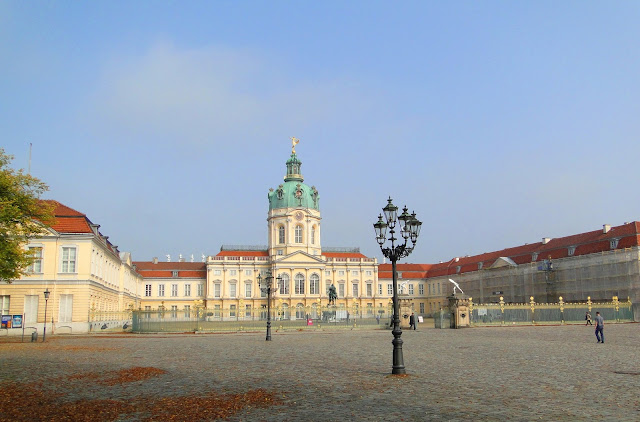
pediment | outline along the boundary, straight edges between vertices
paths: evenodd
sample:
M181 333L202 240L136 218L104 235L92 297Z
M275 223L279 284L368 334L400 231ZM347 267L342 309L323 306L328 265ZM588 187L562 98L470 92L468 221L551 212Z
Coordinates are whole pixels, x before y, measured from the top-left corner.
M286 255L281 258L276 260L275 262L280 263L298 263L296 264L303 263L325 263L321 256L314 256L307 253L303 251L297 251Z
M517 267L517 265L511 258L507 257L499 257L494 262L489 268L489 269L493 269L507 267Z

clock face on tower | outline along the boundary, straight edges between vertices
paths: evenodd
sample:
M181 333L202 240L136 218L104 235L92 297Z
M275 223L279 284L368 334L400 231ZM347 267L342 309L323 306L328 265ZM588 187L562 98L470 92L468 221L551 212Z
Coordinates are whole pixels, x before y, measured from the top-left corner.
M295 215L295 219L299 221L301 221L304 217L303 213L299 211Z

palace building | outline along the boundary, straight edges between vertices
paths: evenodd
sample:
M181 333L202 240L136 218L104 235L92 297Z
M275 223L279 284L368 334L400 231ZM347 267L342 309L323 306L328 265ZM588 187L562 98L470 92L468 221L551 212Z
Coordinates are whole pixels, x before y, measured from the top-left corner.
M207 273L206 306L215 310L226 309L248 312L251 308L267 308L266 295L260 288L257 281L258 273L264 278L269 272L279 280L275 298L284 318L304 318L308 313L313 318L318 317L319 308L328 305L328 290L331 285L335 285L338 295L336 306L359 310L373 316L375 308L388 306L389 296L387 291L380 293L377 278L377 260L361 254L358 248L328 248L322 246L320 196L316 187L305 184L301 169L301 163L293 147L291 155L286 162L286 172L283 183L268 192L268 244L262 247L248 246L222 246L219 253L207 258Z
M33 250L37 258L23 278L0 286L0 309L3 329L14 335L26 328L42 333L46 320L49 333L78 333L127 326L132 310L166 311L169 318L192 317L195 310L204 310L207 318L262 317L268 301L257 279L272 274L277 284L273 303L280 319L320 318L320 310L329 304L328 290L333 284L337 293L336 307L362 319L389 313L393 294L391 266L364 255L356 248L330 248L322 245L322 223L319 190L305 183L301 170L302 164L293 147L282 183L269 190L266 204L268 233L265 246L222 246L217 254L203 257L203 262L179 262L133 261L129 253L120 251L86 215L56 201L50 201L55 209L55 222L24 247ZM617 226L604 225L602 229L538 242L472 256L457 257L435 264L397 264L400 297L414 312L427 317L446 306L453 279L475 303L508 302L557 302L561 295L565 302L627 300L633 303L636 320L640 314L640 222L632 222Z

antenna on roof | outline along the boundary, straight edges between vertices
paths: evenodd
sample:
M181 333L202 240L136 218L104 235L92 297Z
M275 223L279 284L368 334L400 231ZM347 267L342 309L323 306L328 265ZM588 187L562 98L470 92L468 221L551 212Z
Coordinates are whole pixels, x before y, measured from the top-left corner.
M28 170L28 175L30 175L31 166L32 148L32 143L29 143L29 153Z

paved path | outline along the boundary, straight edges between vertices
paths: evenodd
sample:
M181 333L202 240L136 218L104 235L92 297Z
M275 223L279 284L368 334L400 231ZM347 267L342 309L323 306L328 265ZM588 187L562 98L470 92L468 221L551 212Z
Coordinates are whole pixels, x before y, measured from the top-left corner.
M210 391L241 392L261 388L277 392L286 404L264 409L250 409L234 416L231 420L296 421L390 421L513 420L582 421L593 420L640 421L640 324L608 324L605 328L606 344L597 344L592 327L574 326L478 328L459 330L435 330L423 325L418 330L403 332L405 365L409 376L404 378L390 376L392 353L391 332L377 330L273 333L273 342L264 342L264 333L190 335L151 335L52 337L48 343L0 343L0 383L42 380L49 384L62 377L80 373L117 370L137 366L162 368L167 374L145 380L109 388L88 383L84 388L74 390L67 399L126 399L134 397L199 394Z

